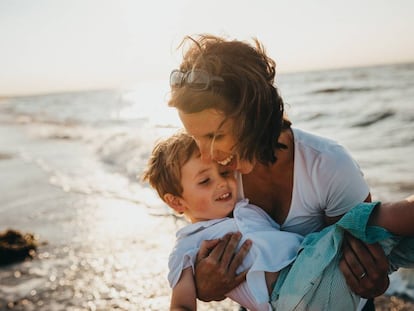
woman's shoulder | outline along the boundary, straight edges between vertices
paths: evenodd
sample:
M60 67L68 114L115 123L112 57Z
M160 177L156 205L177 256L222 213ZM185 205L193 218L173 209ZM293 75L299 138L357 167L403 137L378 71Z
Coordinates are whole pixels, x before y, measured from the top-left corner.
M336 162L340 159L350 159L351 155L345 147L336 141L330 138L319 135L312 132L296 128L292 128L292 132L294 137L295 155L300 155L303 157L308 157L328 160L331 159Z
M301 130L295 130L295 174L298 175L308 174L309 178L319 185L324 185L329 188L336 184L346 185L350 182L353 183L357 180L363 179L363 175L361 171L360 167L351 154L345 147L330 139Z
M304 146L318 150L322 150L329 149L335 147L342 146L335 140L331 138L324 136L318 134L310 131L292 127L292 131L295 145L299 144Z

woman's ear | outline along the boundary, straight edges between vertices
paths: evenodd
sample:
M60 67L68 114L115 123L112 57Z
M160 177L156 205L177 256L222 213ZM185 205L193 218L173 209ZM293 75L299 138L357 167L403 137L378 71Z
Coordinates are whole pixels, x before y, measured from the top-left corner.
M181 198L170 193L166 193L163 198L164 198L164 201L173 209L178 213L182 214L185 210L184 206L183 206Z

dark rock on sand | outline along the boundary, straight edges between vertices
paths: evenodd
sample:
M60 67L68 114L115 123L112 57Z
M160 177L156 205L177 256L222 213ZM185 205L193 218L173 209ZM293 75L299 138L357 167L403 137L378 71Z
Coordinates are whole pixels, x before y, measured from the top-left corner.
M14 158L14 155L9 153L1 153L0 151L0 160L8 160Z
M37 246L37 242L33 234L29 233L21 233L16 230L10 229L0 233L0 266L8 264L25 260L27 258L33 258L36 253Z

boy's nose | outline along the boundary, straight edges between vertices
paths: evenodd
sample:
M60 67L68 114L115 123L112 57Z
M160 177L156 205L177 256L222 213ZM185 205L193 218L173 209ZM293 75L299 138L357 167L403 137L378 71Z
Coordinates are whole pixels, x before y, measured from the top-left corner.
M221 176L220 175L219 180L217 186L217 188L222 188L226 186L227 186L228 180L225 178Z

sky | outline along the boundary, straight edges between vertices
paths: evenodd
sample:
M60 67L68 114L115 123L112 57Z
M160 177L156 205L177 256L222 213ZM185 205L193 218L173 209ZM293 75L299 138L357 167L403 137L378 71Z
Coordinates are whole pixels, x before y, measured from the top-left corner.
M150 0L0 0L0 96L94 89L117 88L131 88L147 81L167 79L170 71L179 65L181 53L177 46L185 35L204 33L226 36L233 39L248 40L255 36L263 43L269 55L276 61L278 73L406 62L414 62L414 1L410 0L241 0Z

